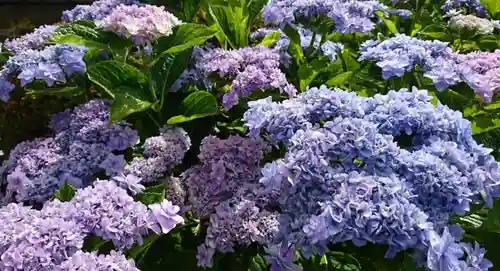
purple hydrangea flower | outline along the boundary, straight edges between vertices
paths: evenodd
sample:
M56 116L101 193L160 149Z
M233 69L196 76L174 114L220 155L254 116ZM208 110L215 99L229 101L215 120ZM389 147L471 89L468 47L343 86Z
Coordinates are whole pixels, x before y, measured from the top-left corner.
M112 12L99 23L100 27L107 31L111 31L133 39L138 45L147 45L162 36L170 36L173 32L173 28L182 22L173 15L165 10L164 6L160 7L149 5L123 5L123 4L114 8Z
M467 54L457 56L457 61L459 64L459 70L465 82L469 84L473 88L477 95L481 97L487 103L491 102L494 93L500 90L500 49L493 52L474 52Z
M185 221L180 215L176 214L180 211L180 207L172 204L169 200L164 200L163 202L147 206L151 209L150 218L151 221L156 221L157 223L151 229L157 233L161 233L165 234L169 232L179 224L183 223Z
M246 97L257 89L263 89L274 88L286 93L290 96L295 96L296 90L292 85L288 83L285 74L279 69L281 57L280 53L263 46L252 48L246 48L229 51L220 48L207 50L196 62L196 68L206 76L216 72L220 77L227 77L232 79L232 84L231 91L223 96L223 104L226 109L230 109L238 103L239 98Z
M50 125L54 132L52 136L44 138L40 138L18 144L10 154L9 159L5 161L3 174L7 181L7 194L3 200L8 201L16 200L26 202L37 202L41 203L45 201L66 182L70 183L78 188L89 185L95 178L95 174L105 169L108 173L114 173L123 169L124 163L123 157L114 155L113 151L120 151L135 144L138 139L137 131L131 129L127 123L121 122L113 125L109 124L110 113L109 108L109 102L102 100L94 100L87 103L54 115Z
M151 137L146 139L143 146L144 152L144 157L135 157L130 164L125 167L124 174L132 174L138 177L145 183L154 181L164 176L168 170L181 163L184 156L191 146L191 141L186 131L179 127L164 126L160 130L160 136Z
M31 32L20 37L15 39L5 41L4 45L8 50L14 54L22 53L23 51L30 50L39 50L43 49L51 36L58 26L53 25L42 25Z
M216 206L222 202L236 195L241 188L248 184L257 183L258 164L263 155L263 142L260 140L243 138L239 136L231 136L227 139L223 140L210 136L203 139L201 144L199 157L200 164L190 168L182 174L182 178L188 189L190 210L196 215L200 217L208 217L214 211Z
M117 249L130 248L135 242L142 243L143 237L148 234L149 225L155 225L157 224L149 219L149 213L147 207L143 204L139 202L135 202L133 198L127 194L127 191L119 187L115 182L104 180L99 180L94 182L93 186L78 190L71 202L77 210L72 219L78 224L82 232L89 233L102 237L105 240L111 240Z
M126 161L123 155L115 155L111 153L100 165L101 168L105 169L107 177L108 176L114 176L120 173L124 170L126 163Z
M107 271L111 270L130 271L139 271L139 269L135 266L135 262L131 259L130 260L126 259L124 255L120 253L115 251L111 251L109 255L99 255L95 252L88 252L78 251L65 261L59 265L55 271L85 271L89 270L96 271Z
M0 209L0 217L2 217L2 226L0 232L0 269L5 270L37 270L48 271L55 270L56 266L65 260L70 255L81 249L83 245L84 234L80 232L78 226L72 221L57 216L45 217L40 212L27 207L23 207L16 204L10 204Z
M243 199L234 198L222 203L215 208L215 212L210 217L210 222L204 244L199 249L198 266L210 267L212 262L211 257L216 251L225 253L232 252L237 245L244 246L248 246L253 243L266 244L274 239L278 232L279 226L278 213L266 211L258 207L254 201Z

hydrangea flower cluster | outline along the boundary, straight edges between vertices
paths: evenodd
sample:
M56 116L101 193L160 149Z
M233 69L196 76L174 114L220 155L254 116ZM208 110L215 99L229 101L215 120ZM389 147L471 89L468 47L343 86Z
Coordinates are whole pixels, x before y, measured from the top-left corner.
M90 233L103 238L105 240L111 240L117 248L121 249L125 248L129 248L135 243L142 243L142 236L147 235L149 227L149 215L147 207L139 202L135 202L133 198L128 195L127 191L119 187L115 182L104 180L99 180L94 182L93 186L82 189L78 191L70 203L75 207L76 213L71 214L72 219L77 222L83 232Z
M198 249L198 265L211 268L213 255L218 251L223 253L232 252L236 245L247 246L254 242L261 244L265 244L273 240L278 230L278 213L265 210L265 205L270 203L263 192L262 187L258 187L259 171L259 163L263 156L265 149L263 141L259 139L245 138L235 135L225 139L221 139L211 136L203 139L199 154L200 164L193 167L184 172L181 177L188 189L188 209L197 216L203 218L209 218L209 225L205 242Z
M386 256L390 257L399 251L413 248L427 253L427 265L432 270L437 270L431 262L437 262L438 266L447 263L446 251L455 241L436 241L437 233L443 232L443 236L437 239L446 239L446 229L451 215L464 215L469 209L470 203L484 202L491 207L494 197L500 196L500 165L490 154L491 150L477 144L472 137L470 122L462 118L461 114L441 105L436 108L430 103L431 98L426 91L412 90L391 91L386 95L377 95L371 98L360 97L352 93L322 87L310 89L296 98L279 103L273 102L269 98L249 103L250 109L245 113L244 118L251 134L256 135L265 130L272 139L283 142L287 151L284 157L265 165L260 182L267 187L279 188L279 199L281 214L279 236L307 254L325 251L327 244L351 240L360 247L368 242L389 245ZM474 266L471 262L462 258L463 253L455 257L456 263L465 266ZM432 253L440 247L437 257Z
M84 234L78 230L77 225L72 221L68 221L58 217L51 217L43 216L40 212L18 204L12 203L0 209L0 217L2 217L1 236L0 243L2 247L0 251L1 254L0 269L5 270L37 270L48 271L55 270L56 266L64 261L68 255L71 255L83 247Z
M181 24L181 21L173 15L165 10L163 6L160 7L151 5L124 5L122 4L113 9L114 10L99 23L100 27L107 31L116 32L126 37L130 37L137 45L150 45L153 41L162 36L168 36L172 34L174 26Z
M452 229L445 228L441 236L440 236L435 233L431 233L429 237L429 249L427 253L427 261L426 266L428 270L472 270L485 271L493 267L492 263L488 260L484 258L486 251L479 246L476 242L473 247L471 244L461 242L458 243L462 238L463 231L460 236L455 236L451 230Z
M184 156L191 146L191 141L186 131L179 127L165 126L160 129L160 136L151 137L146 139L143 146L144 157L137 157L133 159L129 165L127 165L123 171L125 176L131 174L138 177L142 183L146 183L154 181L164 177L168 170L181 163Z
M240 190L248 184L256 183L256 178L259 173L258 165L263 156L263 144L262 140L244 138L234 135L226 139L222 139L212 136L207 137L202 140L199 157L200 164L192 167L184 172L181 177L188 189L190 211L199 217L209 217L220 203L237 195Z
M7 101L10 93L14 88L14 84L8 82L15 77L19 79L22 87L32 82L36 79L45 81L48 86L53 86L56 82L65 83L66 78L76 73L83 74L86 70L86 65L83 58L87 49L86 47L66 44L50 45L40 51L28 49L20 52L10 58L0 71L0 96L2 100Z
M463 55L462 54L457 56L457 61L460 67L459 71L464 81L472 87L478 96L482 97L485 102L491 102L494 93L500 90L500 50L496 50L495 52L475 52Z
M167 233L175 227L178 223L183 223L183 219L177 213L180 207L173 205L170 201L165 200L161 203L153 204L148 207L140 202L136 202L127 192L112 181L102 180L97 180L93 186L78 190L74 198L70 201L69 206L61 208L71 220L76 221L81 230L86 233L90 233L101 237L105 240L111 240L118 249L130 248L136 242L141 244L143 240L143 236L147 235L150 229L158 233Z
M265 245L273 240L278 232L279 228L279 224L278 213L265 210L262 206L258 206L255 201L244 198L233 198L223 202L215 208L215 213L210 216L210 222L204 244L199 247L197 257L199 266L208 267L213 267L212 258L216 252L228 253L229 252L234 252L234 247L238 246L248 246L254 243Z
M95 182L93 186L78 190L73 199L69 202L51 201L45 203L42 210L38 211L15 203L10 203L0 209L0 217L2 221L0 228L0 269L5 270L109 270L110 266L114 268L120 267L124 270L137 270L133 261L126 260L124 256L115 251L106 256L82 252L84 236L91 234L113 242L116 248L121 249L130 248L135 242L142 243L142 236L147 235L150 229L158 233L167 233L178 224L183 222L183 218L177 214L179 207L166 200L160 203L147 206L137 202L113 181L101 180Z
M26 202L44 202L66 182L78 188L89 185L94 179L94 174L106 169L101 164L110 156L114 156L113 151L122 151L138 142L137 132L129 127L128 123L122 122L113 125L109 124L109 102L102 100L94 100L87 103L54 115L49 126L54 132L53 136L23 142L17 145L11 152L8 160L4 161L3 168L3 181L7 181L7 194L3 200L8 202L14 200Z
M122 5L128 5L137 4L140 2L136 0L98 0L89 5L78 5L71 10L67 10L63 12L62 19L65 22L69 22L82 20L86 20L99 21L103 19L111 13L117 6Z
M43 49L51 36L58 26L53 25L42 25L31 32L20 37L15 39L5 41L5 46L10 52L14 54L18 54L24 51L29 50L39 50Z
M223 96L223 104L226 109L230 109L238 103L238 99L244 97L248 96L257 89L264 89L275 88L286 93L290 96L294 96L296 92L295 87L287 82L286 76L280 69L280 60L283 58L279 52L268 48L264 46L250 47L230 51L219 48L213 49L209 49L202 54L200 58L196 60L196 69L206 76L216 72L222 78L227 78L232 81L231 91Z
M479 34L491 34L495 30L495 26L493 22L487 19L477 17L473 15L463 15L459 14L459 15L454 16L450 19L448 23L450 27L457 29L470 29L474 31Z
M90 270L97 271L107 271L111 270L130 271L140 271L136 267L134 261L126 259L125 256L115 251L111 251L109 255L99 255L94 252L87 252L79 251L74 254L68 259L59 265L55 271L86 271Z
M374 29L377 24L372 21L377 18L376 11L388 12L389 8L377 1L343 0L306 0L297 1L295 0L271 0L263 11L264 20L268 23L274 24L282 26L287 25L292 25L299 22L301 18L306 18L323 15L332 19L336 23L333 31L347 34L356 32L367 33ZM407 12L404 16L408 16Z
M432 80L436 88L441 91L452 85L459 83L461 78L457 71L458 68L455 62L455 56L452 50L446 43L438 41L427 41L414 38L402 34L398 34L394 37L383 41L370 40L364 43L360 49L360 56L359 60L368 60L375 61L377 66L382 69L382 78L387 79L394 77L402 77L406 72L411 71L417 64L423 69L424 75Z
M464 9L467 11L473 12L482 17L486 17L487 13L480 0L446 0L442 7L441 7L443 11L448 12L456 10Z

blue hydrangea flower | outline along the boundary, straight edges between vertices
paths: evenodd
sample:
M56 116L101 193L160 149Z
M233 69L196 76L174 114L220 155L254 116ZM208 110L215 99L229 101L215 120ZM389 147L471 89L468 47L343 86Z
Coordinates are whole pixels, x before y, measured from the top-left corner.
M491 207L494 198L500 196L500 175L497 169L499 164L490 154L491 150L479 145L472 137L471 125L461 114L439 104L435 107L426 91L412 90L389 91L386 95L378 94L371 98L361 97L355 94L321 87L312 88L292 99L281 102L273 102L268 98L249 103L250 108L243 116L251 135L256 136L263 132L272 140L282 143L286 150L284 156L263 166L260 183L265 187L264 191L276 191L281 215L278 242L286 241L292 243L306 255L324 252L331 243L351 241L359 247L367 243L385 244L390 247L385 256L392 257L399 251L413 249L428 256L427 266L433 270L459 270L466 263L467 253L449 232L448 227L451 215L465 215L471 203L483 203ZM403 135L408 136L412 139L404 146L397 139Z

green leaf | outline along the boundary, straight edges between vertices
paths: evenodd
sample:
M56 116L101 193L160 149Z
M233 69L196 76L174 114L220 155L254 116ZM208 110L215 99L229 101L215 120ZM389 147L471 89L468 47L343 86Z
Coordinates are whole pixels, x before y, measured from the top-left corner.
M448 41L452 40L451 36L449 34L442 32L421 32L418 34L428 37L436 39L443 41Z
M169 36L163 37L157 40L157 44L154 49L157 52L163 52L160 54L173 54L178 53L198 45L201 45L211 38L217 33L217 29L214 27L209 27L199 24L189 23L185 23L187 24L182 24L176 27L173 34Z
M248 270L251 271L261 271L268 270L266 262L263 257L259 254L258 254L253 257Z
M70 184L69 183L65 183L54 195L54 198L64 202L70 201L74 196L77 190L77 189Z
M121 86L126 86L131 88L135 88L139 90L146 91L148 88L148 81L145 74L133 66L126 63L111 60L109 61L105 61L89 66L87 70L87 75L90 80L104 90L109 96L114 97L113 90Z
M414 36L418 34L422 28L422 25L420 24L415 22L413 25L412 30L410 36L414 37Z
M386 26L389 30L391 33L395 34L399 33L399 32L395 23L391 20L387 18L386 18L385 14L381 11L376 11L377 16L384 21L384 22Z
M249 11L246 5L243 4L239 1L226 2L209 0L206 8L210 17L214 24L220 31L221 35L217 38L223 38L219 41L224 44L227 42L234 49L248 46L248 38L250 35L250 28L251 24Z
M128 48L133 45L132 40L118 36L116 33L111 32L107 32L97 28L94 22L90 21L78 21L66 24L65 24L57 28L51 38L54 42L61 43L71 43L84 45L90 49L85 56L91 58L98 55L104 48L109 48L112 53L114 53L115 57L119 57L124 55L127 47ZM79 39L75 37L80 37Z
M480 228L483 229L499 233L500 231L500 202L499 200L495 200L493 207L491 210L489 210L488 214L485 221L484 220Z
M496 0L481 0L480 2L491 15L494 19L499 19L500 15L500 1Z
M165 198L165 185L161 184L160 185L152 186L147 188L137 195L137 200L147 205L162 202Z
M339 87L344 86L349 83L349 81L351 78L353 74L353 72L352 71L349 71L339 74L327 81L327 85L330 86L335 87Z
M183 13L183 20L187 22L191 22L196 15L200 7L201 1L202 0L184 0L182 1Z
M60 35L74 35L79 36L87 40L100 41L104 42L103 32L96 29L95 23L91 21L77 21L65 24L58 27L53 34L52 39L56 38Z
M109 241L103 240L103 238L96 236L94 236L90 235L92 236L87 236L84 240L84 244L82 250L86 252L98 251L99 249L111 241Z
M11 55L7 52L0 52L0 67L7 62L10 56Z
M127 258L132 259L137 262L139 262L145 255L150 248L153 243L161 236L157 234L152 234L144 239L143 243L141 245L137 245L127 251Z
M257 45L261 46L272 47L279 39L281 35L281 33L277 31L270 33L264 37L264 39Z
M161 93L159 105L155 110L159 111L164 105L166 99L166 95L174 82L178 79L183 72L188 66L190 62L192 54L193 49L189 49L174 55L168 54L161 56L160 58L151 69L151 77L154 87L157 91Z
M309 63L300 67L298 71L298 75L300 84L300 90L305 90L311 83L316 77L319 73L327 68L329 61L329 60L324 58L322 59L315 59Z
M26 94L31 95L35 95L35 96L39 95L56 96L61 96L59 97L68 96L76 96L85 93L86 90L84 88L77 86L66 86L62 87L56 87L39 89L31 88L25 88L26 92Z
M289 47L288 49L291 56L295 59L298 64L302 63L304 59L304 54L302 50L301 43L301 41L299 33L293 28L288 25L282 31L289 37L290 41Z
M111 104L110 113L111 113L110 120L111 123L115 123L125 118L131 114L144 111L151 107L152 103L148 101L143 92L139 89L126 86L121 86L112 90L114 96L114 100L112 106Z
M184 99L182 106L182 110L183 114L170 118L166 123L170 125L187 122L191 121L195 119L202 118L219 114L218 104L216 99L210 92L206 91L197 91L192 93Z
M481 116L477 116L471 121L472 131L474 135L475 135L487 132L495 129L500 128L500 117L498 116L486 115L479 115Z

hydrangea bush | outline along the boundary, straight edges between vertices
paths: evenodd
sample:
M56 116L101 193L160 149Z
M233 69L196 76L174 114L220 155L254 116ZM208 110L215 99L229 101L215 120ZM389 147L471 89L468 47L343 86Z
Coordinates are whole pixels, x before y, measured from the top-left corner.
M62 12L61 22L38 27L26 35L3 41L0 53L0 99L6 106L19 100L35 103L39 97L56 100L62 97L72 102L47 119L40 117L47 129L2 151L0 173L0 270L50 271L81 270L223 270L240 271L379 270L482 271L499 269L500 191L500 98L500 7L495 0L446 0L424 1L382 0L242 0L226 1L100 0Z

